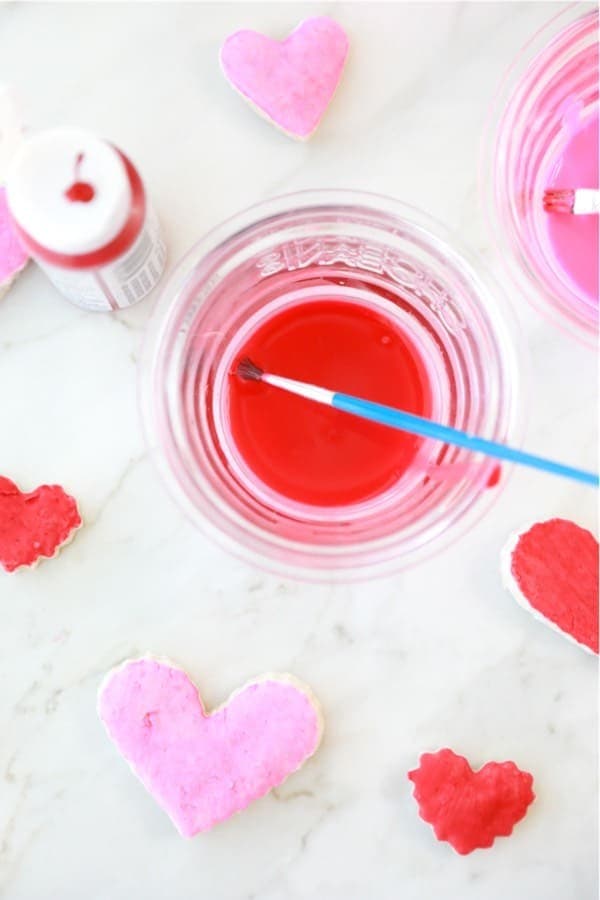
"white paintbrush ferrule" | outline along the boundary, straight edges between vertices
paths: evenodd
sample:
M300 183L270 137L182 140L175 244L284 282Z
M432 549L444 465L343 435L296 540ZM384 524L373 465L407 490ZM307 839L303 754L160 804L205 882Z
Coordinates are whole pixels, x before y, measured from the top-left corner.
M332 406L333 400L334 392L318 386L302 382L276 375L265 373L261 376L261 381L286 391L312 400L325 405Z
M579 188L574 191L573 213L577 215L581 215L600 214L600 191L596 189L586 188Z

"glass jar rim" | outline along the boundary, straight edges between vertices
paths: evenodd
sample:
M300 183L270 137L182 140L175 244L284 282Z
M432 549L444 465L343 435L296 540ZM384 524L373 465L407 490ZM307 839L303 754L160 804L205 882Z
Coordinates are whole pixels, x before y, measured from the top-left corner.
M494 309L494 325L501 325L499 334L493 331L493 337L502 343L503 372L510 385L510 431L513 443L518 442L522 434L523 420L518 411L518 398L521 388L518 372L522 357L522 348L517 349L514 313L499 286L477 256L463 246L453 233L427 213L388 196L343 189L321 189L291 193L258 203L220 223L197 242L175 268L156 305L145 339L139 370L139 394L147 442L171 493L196 526L219 544L246 561L277 573L306 580L347 582L390 573L425 558L462 534L484 515L498 495L500 490L486 491L443 530L451 533L434 535L422 552L412 552L411 558L379 560L358 566L351 562L352 546L342 548L348 559L347 565L329 569L326 553L322 555L324 566L281 562L257 550L252 541L245 545L225 534L192 503L176 482L168 455L162 445L156 407L157 402L173 402L173 398L156 399L164 387L156 381L164 359L165 343L176 316L181 312L178 308L184 289L196 266L232 240L250 231L252 227L267 222L276 223L279 216L306 210L359 209L389 216L398 222L408 222L427 236L441 242L448 257L470 282L478 286L478 297L490 295L498 308ZM299 558L303 556L301 543L297 548Z
M598 338L598 318L591 317L586 321L566 308L565 304L549 300L548 296L549 288L527 272L508 238L496 198L495 156L502 133L503 118L520 87L521 81L532 65L564 35L579 24L584 28L588 21L598 31L598 7L583 0L576 0L552 15L524 44L504 72L493 97L486 117L481 137L478 170L479 199L490 243L506 277L544 318L589 348L596 348Z

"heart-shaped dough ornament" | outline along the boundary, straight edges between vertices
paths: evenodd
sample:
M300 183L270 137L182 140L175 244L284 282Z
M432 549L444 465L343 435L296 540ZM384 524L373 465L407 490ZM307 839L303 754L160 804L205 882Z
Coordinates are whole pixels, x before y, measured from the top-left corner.
M598 541L589 531L569 520L556 518L537 523L511 536L502 553L501 568L504 583L518 603L536 618L578 645L582 649L598 655L599 647L599 579Z
M221 67L227 79L257 111L290 136L304 140L310 137L320 122L340 80L348 52L349 42L344 29L329 17L314 17L304 20L283 42L273 40L255 31L244 30L233 33L225 40L220 53Z
M109 673L99 691L98 714L116 747L157 802L170 817L182 836L189 837L207 830L238 812L279 785L315 752L320 742L323 726L319 705L309 689L288 675L265 675L239 689L220 707L207 714L197 689L184 671L164 661L145 657L126 662Z
M60 549L71 540L82 522L75 500L58 485L43 485L28 493L24 493L8 478L0 477L0 563L9 573L22 566L33 567L43 558L51 558L57 555Z
M459 854L467 854L476 849L491 847L496 837L511 835L515 824L524 817L535 796L532 789L533 779L530 774L519 769L514 762L490 762L474 772L467 760L446 748L433 753L421 754L419 767L407 774L414 785L414 796L418 804L421 818L432 825L437 839L450 843Z
M16 277L25 267L29 259L28 255L22 247L17 237L8 209L5 187L0 186L0 298L6 293Z
M4 295L16 277L27 264L29 257L22 247L18 239L9 213L4 185L9 165L23 138L21 123L13 90L6 85L0 84L0 298Z

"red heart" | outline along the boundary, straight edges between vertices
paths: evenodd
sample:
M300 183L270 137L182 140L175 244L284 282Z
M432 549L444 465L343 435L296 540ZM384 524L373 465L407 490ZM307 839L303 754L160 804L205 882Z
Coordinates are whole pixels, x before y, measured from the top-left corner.
M584 648L597 654L599 649L598 632L599 627L598 542L591 533L571 521L557 518L538 523L510 540L503 553L503 576L507 586L517 601L535 616Z
M59 486L42 485L29 493L24 493L9 479L0 476L0 564L10 573L20 566L32 566L42 557L53 557L62 545L70 539L73 532L82 524L75 500Z
M421 754L419 767L407 774L415 786L414 796L417 801L421 818L433 826L437 838L449 842L459 854L467 854L478 848L490 847L497 836L510 836L515 824L524 817L535 796L532 790L533 777L510 761L501 763L489 762L478 771L474 772L465 758L446 748L434 753Z

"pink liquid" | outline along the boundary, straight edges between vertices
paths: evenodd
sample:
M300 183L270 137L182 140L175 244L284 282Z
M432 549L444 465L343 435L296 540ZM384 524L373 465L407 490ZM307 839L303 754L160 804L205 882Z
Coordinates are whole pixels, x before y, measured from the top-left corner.
M367 500L391 487L411 465L422 442L421 438L361 419L261 383L245 382L233 374L229 380L229 417L232 436L247 465L266 484L280 494L307 505L340 506ZM418 351L408 336L386 317L357 303L324 299L302 303L278 313L256 330L240 351L238 359L248 355L263 370L359 396L425 416L431 411L431 393L426 369Z
M598 304L599 286L598 265L599 215L578 215L546 213L549 242L557 263L573 283L577 291L593 304ZM548 187L563 188L599 188L599 138L598 115L596 114L582 126L573 124L567 119L566 125L570 135L550 174Z

